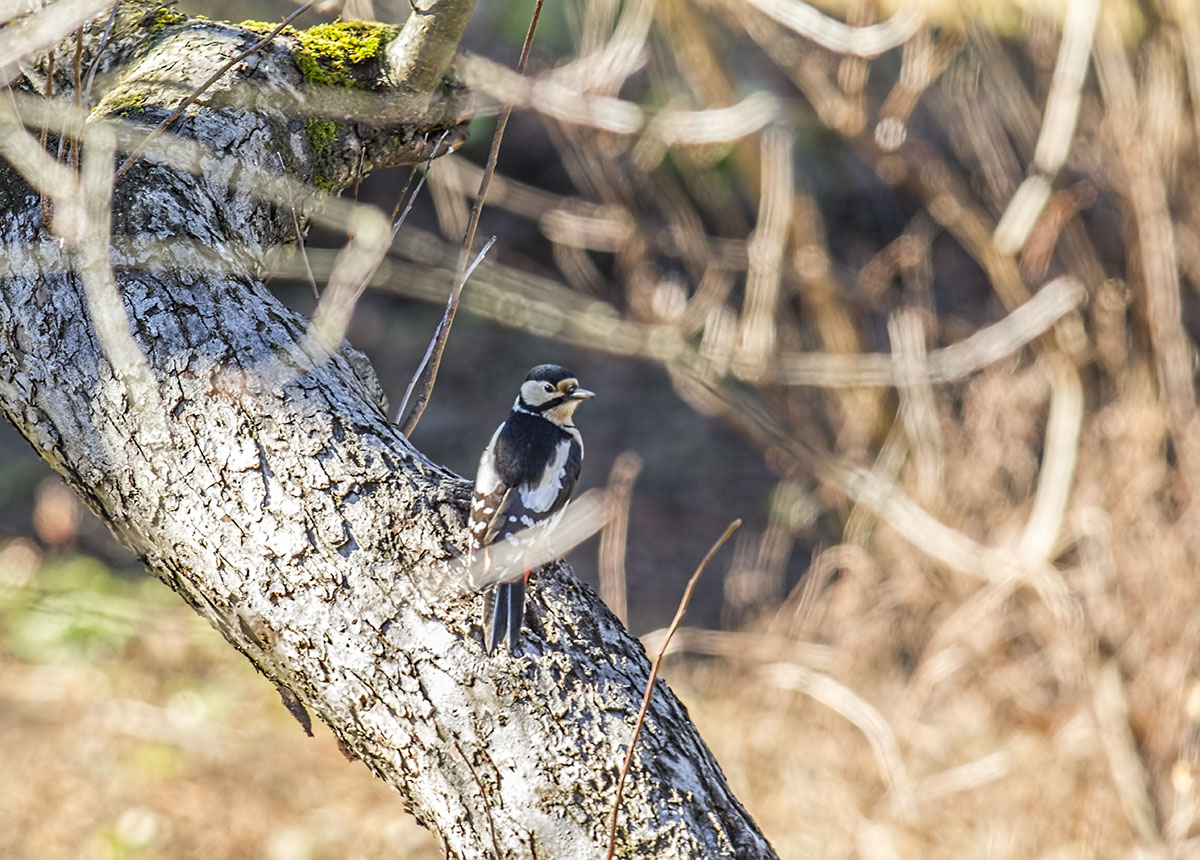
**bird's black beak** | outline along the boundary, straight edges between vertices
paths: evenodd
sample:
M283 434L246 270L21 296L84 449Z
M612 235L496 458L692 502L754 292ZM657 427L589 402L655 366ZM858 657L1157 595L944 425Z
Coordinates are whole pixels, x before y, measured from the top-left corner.
M576 387L569 392L567 396L568 400L586 400L594 397L595 393L589 390L578 387Z

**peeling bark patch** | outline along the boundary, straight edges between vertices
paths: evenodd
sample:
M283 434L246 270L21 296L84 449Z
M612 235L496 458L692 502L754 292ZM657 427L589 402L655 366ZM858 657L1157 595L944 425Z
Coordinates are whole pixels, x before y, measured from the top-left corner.
M313 737L311 718L298 697L290 688L279 682L274 682L284 706L300 725L308 737Z

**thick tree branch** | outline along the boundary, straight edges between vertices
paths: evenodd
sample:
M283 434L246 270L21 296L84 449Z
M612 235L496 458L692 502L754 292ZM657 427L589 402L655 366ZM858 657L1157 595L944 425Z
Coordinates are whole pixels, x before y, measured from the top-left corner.
M450 65L474 7L474 0L425 0L413 3L413 11L397 37L388 48L389 59L396 72L397 78L410 92L423 94L432 93Z
M416 817L437 834L450 857L595 857L601 852L617 775L649 670L643 649L562 563L540 570L533 589L529 627L520 656L485 657L476 598L445 586L464 545L465 481L425 459L389 422L373 376L349 345L312 350L310 323L277 303L257 277L263 253L293 237L292 211L262 175L282 169L289 181L336 190L370 167L420 159L426 138L460 127L467 114L462 94L445 78L418 112L391 74L388 29L346 33L351 51L318 53L312 31L287 33L229 72L113 187L111 281L103 254L66 248L44 222L40 190L0 161L0 410L144 562L280 687L295 712L306 709L330 726L347 750L395 788ZM719 768L671 691L659 681L631 767L616 839L619 857L772 857L771 848L729 790ZM123 5L98 69L90 118L74 132L82 141L85 189L135 145L104 120L118 114L153 127L216 68L259 38L257 29L193 20L132 3ZM73 43L56 49L53 91L71 97ZM109 347L112 336L140 354L136 384ZM32 68L20 84L26 105L47 83ZM85 30L84 64L94 55L103 19ZM104 221L89 206L84 237ZM203 247L222 256L221 267L209 267ZM172 147L185 154L182 167L171 162Z

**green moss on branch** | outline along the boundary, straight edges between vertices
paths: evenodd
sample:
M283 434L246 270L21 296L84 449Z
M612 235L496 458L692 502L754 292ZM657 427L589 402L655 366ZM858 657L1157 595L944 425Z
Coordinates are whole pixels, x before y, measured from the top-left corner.
M300 46L296 61L303 75L310 83L368 89L379 82L381 67L380 49L397 36L397 28L391 25L363 22L337 22L318 25L296 33Z

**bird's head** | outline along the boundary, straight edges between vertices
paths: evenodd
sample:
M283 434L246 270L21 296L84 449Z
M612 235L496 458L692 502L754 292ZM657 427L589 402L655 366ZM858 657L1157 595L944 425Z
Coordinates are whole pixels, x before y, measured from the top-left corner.
M543 364L535 367L530 371L522 385L515 407L542 414L548 420L561 425L570 424L573 414L579 403L594 396L594 392L580 387L574 374L561 366L550 364Z

